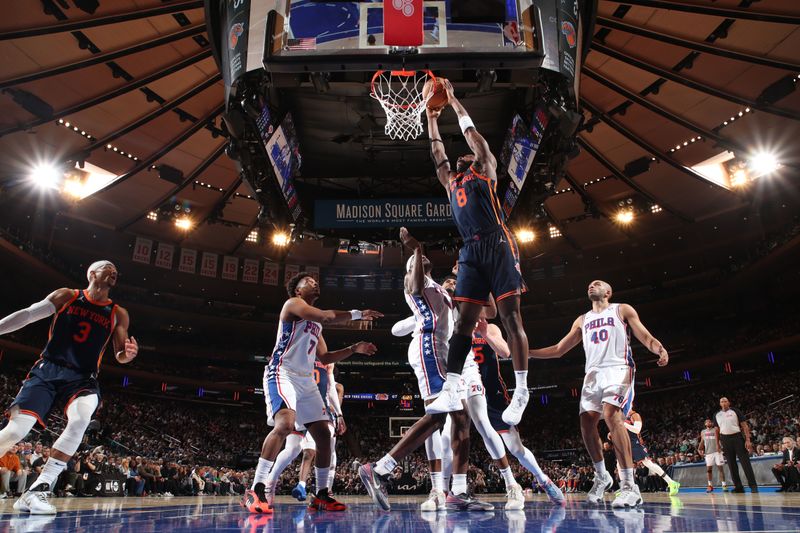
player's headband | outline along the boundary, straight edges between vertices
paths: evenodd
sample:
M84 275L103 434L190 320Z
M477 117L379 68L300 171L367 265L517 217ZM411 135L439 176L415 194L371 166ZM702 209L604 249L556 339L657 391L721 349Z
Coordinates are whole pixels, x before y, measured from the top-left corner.
M91 282L91 273L95 271L99 270L109 265L116 268L114 264L107 260L101 260L93 263L88 267L87 272L87 280Z

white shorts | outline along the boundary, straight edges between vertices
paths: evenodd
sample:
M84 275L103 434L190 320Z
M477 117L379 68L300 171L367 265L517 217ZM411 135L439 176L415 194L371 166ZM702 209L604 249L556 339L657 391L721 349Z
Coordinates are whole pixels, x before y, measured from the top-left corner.
M264 375L264 386L268 425L275 426L274 416L282 409L287 408L296 412L295 425L307 427L310 423L322 420L330 420L328 412L312 374L304 376L282 368L272 373L266 368Z
M711 453L705 453L705 460L706 466L710 467L715 465L718 466L723 466L725 463L724 459L724 455L720 452L715 452Z
M423 400L429 400L438 396L441 391L446 380L446 361L448 350L448 344L433 340L433 335L422 335L413 337L408 350L408 360L417 378L420 394Z
M624 365L610 367L594 368L589 370L584 379L581 395L579 412L603 412L603 402L621 408L625 414L632 408L634 396L634 368Z

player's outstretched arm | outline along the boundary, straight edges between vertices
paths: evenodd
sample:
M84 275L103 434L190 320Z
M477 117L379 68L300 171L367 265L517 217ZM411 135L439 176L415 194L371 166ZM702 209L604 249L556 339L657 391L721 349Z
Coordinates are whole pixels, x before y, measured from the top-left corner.
M285 313L301 319L317 322L324 324L338 324L358 320L370 321L376 318L380 318L384 316L382 313L372 310L353 310L349 311L335 310L322 310L310 305L302 299L298 297L294 297L289 299L284 306L281 316Z
M497 163L486 140L477 130L468 113L459 100L455 97L453 87L449 80L445 80L444 85L449 97L450 104L455 111L459 119L459 125L471 150L475 155L477 162L479 162L484 174L491 179L496 179L496 169Z
M406 291L411 294L417 296L421 295L425 285L425 276L422 258L422 248L419 242L408 231L406 227L401 227L400 232L400 238L404 245L412 251L413 255L413 260L411 266L411 270L406 274L404 283Z
M116 310L116 325L114 330L112 339L116 360L122 364L126 364L134 360L138 354L138 343L134 337L129 337L128 332L130 321L128 312L123 308L118 306Z
M412 333L416 325L416 319L413 315L402 320L397 322L392 326L391 331L392 334L397 337L402 337Z
M499 357L504 358L508 358L511 354L510 349L502 334L501 330L497 325L488 323L484 318L480 318L476 327L476 331L485 339Z
M345 348L331 352L328 351L327 345L322 336L320 336L316 354L319 361L325 364L335 363L343 360L357 353L371 356L376 353L377 347L371 343L362 341Z
M619 309L621 317L627 322L636 338L651 352L660 356L657 362L658 366L664 366L668 364L669 358L668 353L664 347L647 329L640 320L638 314L633 307L627 304L620 304Z
M445 188L449 197L449 181L452 174L449 161L447 156L438 126L438 118L441 114L442 109L432 109L426 108L426 112L428 123L428 132L431 143L431 156L435 165L438 180Z
M581 327L582 317L578 317L574 322L568 334L560 340L558 344L539 349L533 349L529 350L529 357L535 359L542 359L559 358L569 351L581 342L582 336Z
M0 335L2 335L16 331L24 327L29 324L53 315L71 300L75 297L76 291L64 287L53 292L41 301L33 304L27 308L15 312L1 319L0 320Z

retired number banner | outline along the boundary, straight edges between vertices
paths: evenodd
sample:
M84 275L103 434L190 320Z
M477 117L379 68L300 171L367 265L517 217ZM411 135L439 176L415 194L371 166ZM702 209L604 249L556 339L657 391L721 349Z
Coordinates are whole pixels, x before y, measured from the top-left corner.
M133 261L143 263L149 264L152 251L153 240L137 237L135 243L133 253Z

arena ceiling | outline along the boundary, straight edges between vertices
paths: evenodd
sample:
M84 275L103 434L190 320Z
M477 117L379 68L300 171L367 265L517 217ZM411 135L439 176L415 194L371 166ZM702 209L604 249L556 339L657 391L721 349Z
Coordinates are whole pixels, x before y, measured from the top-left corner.
M101 0L93 14L79 8L93 3L70 0L17 1L0 21L0 156L4 162L0 175L6 185L15 183L37 163L77 158L119 177L112 185L80 201L59 208L66 215L125 232L228 253L262 255L266 245L244 243L256 223L259 206L225 153L226 137L221 121L224 87L208 43L202 0ZM717 186L689 168L730 149L743 159L760 151L775 153L783 166L774 176L776 186L796 190L796 166L800 157L800 95L795 89L800 73L800 4L783 0L649 1L616 2L601 0L594 39L582 73L581 103L586 122L579 134L580 154L569 163L565 177L542 189L541 199L518 219L538 218L559 228L565 237L542 246L586 249L672 228L685 230L690 223L741 210L752 201L752 193ZM361 114L348 112L348 105L373 106L376 117L381 111L366 95L366 85L345 98L317 93L309 79L302 79L285 97L294 114L305 163L298 187L302 197L420 194L439 193L425 144L392 147L377 124L365 123ZM513 113L501 87L481 94L465 86L467 107L493 146L499 146ZM149 212L175 201L190 206L196 227L188 232L146 219ZM631 198L663 209L625 228L613 220L619 203ZM156 168L165 165L180 171L171 183ZM311 250L320 244L304 243Z

